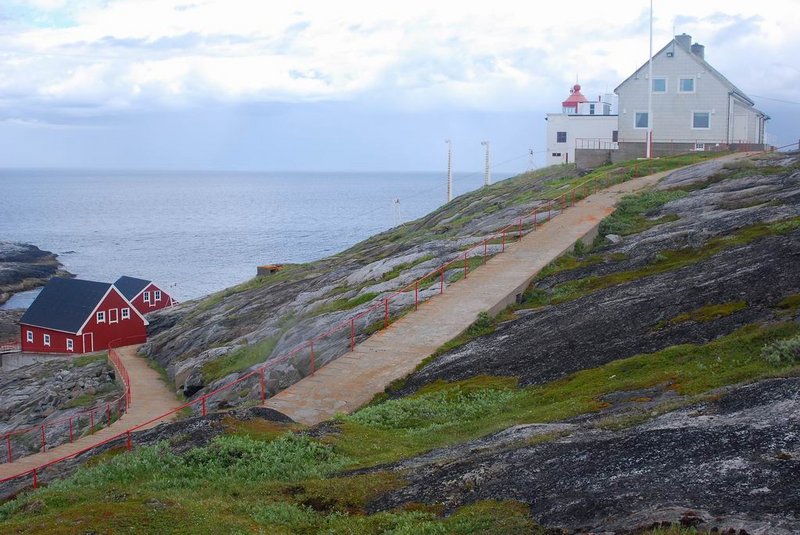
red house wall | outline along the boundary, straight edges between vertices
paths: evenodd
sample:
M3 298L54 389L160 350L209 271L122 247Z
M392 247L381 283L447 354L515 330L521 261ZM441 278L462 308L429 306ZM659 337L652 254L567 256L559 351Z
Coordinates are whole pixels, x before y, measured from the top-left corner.
M130 318L122 320L122 309L131 308L127 301L120 295L116 289L112 289L93 313L91 319L84 327L81 335L70 334L43 328L21 324L21 351L38 352L69 353L66 348L66 339L71 338L74 344L74 353L81 353L108 349L110 342L123 339L122 345L127 345L146 342L147 337L145 322L134 310L130 309ZM99 310L105 312L105 320L102 324L97 322L97 314ZM51 343L49 347L45 346L43 340L43 334L51 334ZM33 331L34 339L33 343L27 343L27 330ZM110 323L112 309L116 309L117 323ZM87 333L92 333L93 345L89 346ZM84 348L84 339L87 339L87 346Z
M172 298L163 290L151 282L132 302L135 307L143 314L151 312L170 306L172 303ZM156 290L161 291L161 301L155 301L154 299ZM150 296L150 302L148 303L144 301L144 296L145 292L149 292Z
M82 341L80 336L38 327L21 324L21 350L31 352L77 353L83 353ZM44 345L44 334L49 334L51 338L51 343L49 347ZM66 345L67 338L73 340L73 351L68 351ZM27 342L27 331L33 331L33 342Z
M112 289L93 314L90 320L83 329L83 333L93 333L95 351L107 349L110 342L120 339L125 339L125 345L136 343L144 343L146 339L146 326L144 320L131 310L129 319L122 320L122 309L131 307L116 289ZM110 309L117 309L117 323L110 323ZM103 323L97 323L97 315L98 311L104 311L106 317ZM87 346L86 351L91 350Z

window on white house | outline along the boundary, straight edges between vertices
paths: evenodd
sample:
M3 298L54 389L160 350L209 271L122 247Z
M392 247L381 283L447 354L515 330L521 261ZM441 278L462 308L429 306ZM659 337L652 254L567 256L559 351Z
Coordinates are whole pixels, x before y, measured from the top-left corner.
M45 347L50 347L51 345L51 338L49 334L44 334L43 337L43 342Z
M559 143L566 143L567 141L567 132L563 131L564 132L557 132L557 137L556 142Z
M96 315L96 319L97 323L105 323L106 318L105 311L98 311Z
M612 130L612 142L618 142L619 134L618 130L614 130L613 132Z
M661 77L659 78L652 78L652 93L667 93L667 82L666 78Z
M589 115L594 115L595 113L595 104L590 104L589 107Z
M705 151L705 144L703 143L695 143L695 147L694 150L697 151Z
M156 290L154 293L155 302L156 301L160 301L161 299L161 292L160 290Z
M66 343L66 347L67 351L73 351L74 349L74 343L72 339L67 339Z
M26 330L26 341L29 343L33 343L34 339L34 336L33 331L28 330L27 332Z
M648 112L635 112L634 117L634 128L648 128Z
M151 302L150 301L150 292L148 291L149 292L144 292L143 297L143 301L147 303Z
M556 157L561 157L562 155L562 153L555 152L551 154L553 155L551 156Z
M710 112L693 112L692 128L699 129L706 129L710 128Z
M121 317L124 321L125 320L130 318L130 308L125 307L127 308L121 308Z
M679 92L684 93L691 93L695 91L694 78L680 78L679 83Z

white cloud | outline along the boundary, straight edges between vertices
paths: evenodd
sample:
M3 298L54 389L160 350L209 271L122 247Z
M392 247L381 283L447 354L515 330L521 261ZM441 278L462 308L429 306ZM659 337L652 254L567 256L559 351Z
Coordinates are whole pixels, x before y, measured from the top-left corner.
M299 101L356 99L401 109L440 106L512 110L531 109L535 104L560 102L577 74L590 93L610 90L647 58L647 1L616 2L611 5L587 1L572 2L567 12L561 6L500 0L490 3L409 0L405 2L267 2L252 0L122 0L84 4L60 0L36 0L28 3L32 10L68 11L73 24L34 27L17 24L0 36L0 50L4 50L0 73L0 112L14 113L14 107L38 99L49 106L87 104L91 114L110 109L186 105L210 102ZM779 0L758 5L740 0L725 2L726 17L718 14L718 6L686 0L675 0L669 3L656 2L656 49L671 37L673 23L709 46L707 59L743 89L800 100L799 79L795 58L800 54L800 40L795 31L800 19L794 0Z

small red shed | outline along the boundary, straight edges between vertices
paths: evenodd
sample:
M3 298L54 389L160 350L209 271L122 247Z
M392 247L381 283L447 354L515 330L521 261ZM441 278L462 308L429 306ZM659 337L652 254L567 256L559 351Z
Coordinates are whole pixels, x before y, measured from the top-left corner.
M169 294L151 281L127 276L121 276L114 284L117 289L126 297L141 314L152 312L172 305L176 303Z
M22 317L20 321L22 352L85 353L107 349L112 341L124 339L125 344L144 343L147 338L147 321L113 284L76 279L52 278Z

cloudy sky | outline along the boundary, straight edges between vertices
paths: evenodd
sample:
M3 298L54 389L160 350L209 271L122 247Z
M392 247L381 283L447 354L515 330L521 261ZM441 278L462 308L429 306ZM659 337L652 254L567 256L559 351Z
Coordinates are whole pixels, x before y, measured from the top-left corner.
M292 170L435 170L445 165L445 138L453 139L456 170L470 171L482 168L481 139L490 139L499 169L514 173L527 165L526 153L532 147L541 166L546 112L556 112L577 77L589 98L611 90L647 59L649 2L645 0L557 2L410 0L400 2L236 0L0 0L0 167ZM706 46L706 59L749 95L773 118L768 129L783 144L800 138L800 11L797 0L743 1L655 0L655 50L677 33L686 32Z

